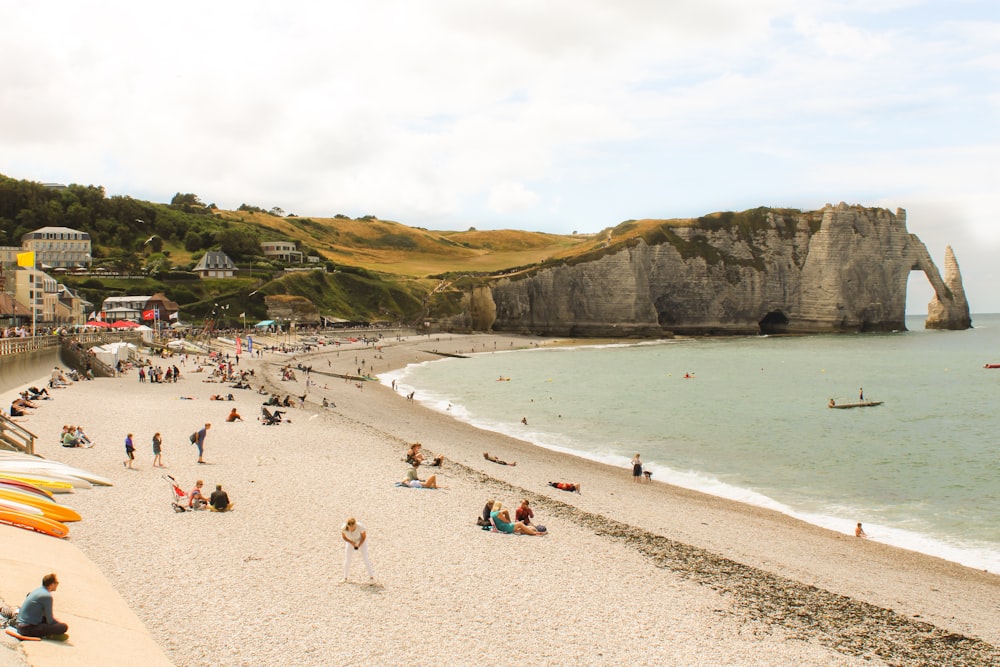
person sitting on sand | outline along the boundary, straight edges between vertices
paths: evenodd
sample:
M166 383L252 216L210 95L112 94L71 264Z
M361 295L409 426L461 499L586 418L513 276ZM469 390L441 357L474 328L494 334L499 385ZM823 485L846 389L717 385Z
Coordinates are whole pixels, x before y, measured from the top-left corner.
M533 510L530 508L528 499L523 499L519 507L516 509L515 516L516 521L523 522L526 526L531 525L531 520L534 516Z
M16 401L11 403L9 411L10 417L22 417L26 415L26 413L24 409L17 405Z
M416 461L422 464L424 459L422 452L419 450L423 447L421 443L412 443L406 452L404 458L405 462L412 465Z
M867 534L865 532L862 527L862 523L858 522L855 529L855 536L861 538L867 538Z
M281 406L290 408L293 407L290 397L290 395L286 395L282 402L281 401Z
M516 466L516 462L511 462L509 463L494 456L492 456L488 453L484 451L483 455L486 460L502 465L508 466Z
M189 492L189 508L197 510L200 509L204 509L208 504L208 499L202 494L202 488L204 484L203 480L198 479L196 482L195 488Z
M81 425L76 425L74 431L75 437L77 438L79 445L88 448L92 447L94 443L85 433ZM73 429L72 425L70 428Z
M548 482L549 486L557 489L579 493L581 493L581 485L578 483L556 482Z
M425 480L420 480L418 476L417 469L420 465L419 461L414 460L410 468L407 473L406 479L402 483L403 485L412 488L418 488L437 489L436 475L432 475Z
M81 446L79 439L78 439L72 426L67 425L63 427L63 432L61 440L62 446L72 448Z
M422 444L418 442L412 444L405 454L405 461L412 465L414 461L418 461L422 465L427 465L433 467L439 467L443 464L444 456L438 456L433 459L431 463L425 464L425 460L421 450Z
M221 484L216 484L216 490L210 495L210 510L217 512L223 512L231 510L233 506L233 504L230 500L227 493L223 490Z
M477 525L482 526L490 526L490 514L493 509L495 502L493 499L488 499L484 507L481 516L477 518Z
M538 531L534 527L527 525L520 521L511 522L509 512L503 508L500 502L495 503L490 515L494 525L499 532L511 534L520 534L536 536L543 536L548 533Z
M243 421L241 415L238 413L236 408L234 407L229 414L226 419L227 422Z

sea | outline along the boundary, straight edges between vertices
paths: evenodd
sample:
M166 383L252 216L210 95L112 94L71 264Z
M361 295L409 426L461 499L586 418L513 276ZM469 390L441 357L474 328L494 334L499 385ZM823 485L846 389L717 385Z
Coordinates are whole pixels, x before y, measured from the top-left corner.
M655 480L774 510L849 535L860 520L871 539L1000 574L1000 369L986 369L985 363L1000 363L1000 313L973 316L973 329L965 331L924 330L922 317L907 317L908 332L678 339L634 343L543 347L522 350L496 349L488 343L464 358L449 358L414 364L381 377L426 406L483 429L499 432L554 450L620 467L630 477L630 461L637 452ZM866 400L882 401L882 406L830 410L828 402L855 403L862 389Z

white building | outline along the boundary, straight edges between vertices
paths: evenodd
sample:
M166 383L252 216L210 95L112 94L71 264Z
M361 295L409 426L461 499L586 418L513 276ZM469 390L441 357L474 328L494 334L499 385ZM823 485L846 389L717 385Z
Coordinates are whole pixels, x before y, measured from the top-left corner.
M297 250L297 246L295 242L287 241L265 241L260 243L263 256L276 258L284 262L290 262L294 261L302 263L303 259L303 253Z
M64 227L44 227L22 235L22 251L35 251L36 263L46 268L66 268L89 267L92 262L90 237L88 233Z

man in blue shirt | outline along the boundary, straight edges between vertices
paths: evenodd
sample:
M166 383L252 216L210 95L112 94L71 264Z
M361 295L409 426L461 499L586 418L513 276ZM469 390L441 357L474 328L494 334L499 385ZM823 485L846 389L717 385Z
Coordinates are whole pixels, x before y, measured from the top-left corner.
M43 638L66 634L69 625L57 621L53 614L53 601L52 594L57 588L59 583L55 574L51 572L43 577L41 586L28 594L20 609L16 622L16 627L19 633L26 636Z

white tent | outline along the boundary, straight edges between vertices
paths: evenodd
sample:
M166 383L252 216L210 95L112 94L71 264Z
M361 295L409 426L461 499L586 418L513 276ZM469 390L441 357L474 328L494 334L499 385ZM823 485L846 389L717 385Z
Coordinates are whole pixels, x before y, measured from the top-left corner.
M135 328L134 330L140 332L142 340L146 343L152 342L153 337L154 329L148 326L143 324Z
M124 363L138 348L133 344L125 342L115 342L99 346L92 347L91 350L100 361L109 366L114 367L120 361Z

